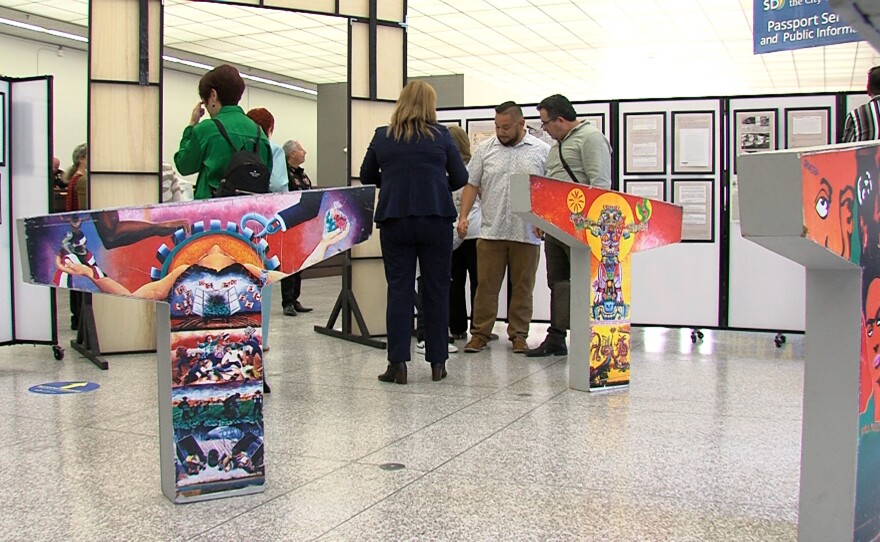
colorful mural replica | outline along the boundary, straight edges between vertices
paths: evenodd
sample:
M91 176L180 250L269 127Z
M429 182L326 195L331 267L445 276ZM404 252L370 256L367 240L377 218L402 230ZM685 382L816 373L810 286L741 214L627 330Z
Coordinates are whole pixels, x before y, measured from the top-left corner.
M536 176L520 176L513 180L512 193L514 211L528 221L571 246L571 347L569 351L570 387L585 390L628 384L630 375L631 257L633 253L672 244L681 241L682 209L675 205L573 183Z
M23 275L36 284L157 301L157 338L160 396L160 456L163 493L176 503L260 492L264 484L263 359L261 328L262 287L369 239L371 234L375 187L357 187L208 200L143 207L67 213L20 220L18 226L23 240Z
M799 521L799 540L876 540L880 534L880 346L880 166L880 148L876 143L830 147L817 151L784 151L740 157L739 190L743 236L807 268L806 352Z

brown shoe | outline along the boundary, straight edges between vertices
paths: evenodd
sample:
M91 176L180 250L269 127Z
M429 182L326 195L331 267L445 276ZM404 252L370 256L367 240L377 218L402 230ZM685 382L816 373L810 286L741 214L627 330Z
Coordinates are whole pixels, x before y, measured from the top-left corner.
M482 351L487 345L487 342L482 338L478 336L472 336L470 340L464 347L464 352L469 353L474 353Z
M529 348L525 338L521 337L514 337L512 340L512 347L513 353L525 353Z

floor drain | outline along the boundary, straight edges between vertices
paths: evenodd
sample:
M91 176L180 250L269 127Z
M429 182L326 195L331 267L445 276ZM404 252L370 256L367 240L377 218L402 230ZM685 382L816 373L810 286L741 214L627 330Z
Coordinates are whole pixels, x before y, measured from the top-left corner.
M387 471L393 471L402 470L406 468L405 464L397 463L385 463L380 465L380 468Z

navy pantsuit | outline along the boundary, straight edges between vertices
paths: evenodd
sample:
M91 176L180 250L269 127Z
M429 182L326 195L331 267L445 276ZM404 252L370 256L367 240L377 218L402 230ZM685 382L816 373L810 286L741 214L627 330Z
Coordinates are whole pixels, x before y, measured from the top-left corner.
M457 215L450 193L466 184L468 176L466 167L446 127L436 124L430 126L433 138L420 134L409 140L388 138L386 127L377 128L360 169L360 179L365 184L373 184L380 188L375 217L380 233L386 279L388 284L386 321L388 337L388 362L395 363L409 361L413 318L416 261L424 281L423 297L426 347L426 362L441 363L447 359L447 331L452 243L452 223Z
M418 259L423 284L422 295L426 349L425 358L428 362L439 363L447 360L447 323L452 247L452 218L431 216L427 217L411 217L386 220L381 227L381 242L386 280L388 284L386 321L388 341L388 361L392 363L410 361L410 339L413 329L414 286L416 277L415 263Z

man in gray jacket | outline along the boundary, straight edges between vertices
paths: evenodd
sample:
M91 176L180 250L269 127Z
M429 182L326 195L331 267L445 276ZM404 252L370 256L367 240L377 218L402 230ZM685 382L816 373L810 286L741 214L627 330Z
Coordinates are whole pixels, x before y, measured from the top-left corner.
M546 168L546 177L572 181L604 189L611 189L611 147L604 135L590 123L578 121L574 107L566 97L556 94L543 99L537 107L540 115L542 128L556 141L548 156ZM570 268L570 247L548 234L545 238L545 254L547 273L547 283L551 290L551 317L547 335L541 345L526 352L528 357L537 357L553 355L567 355L566 335L569 326Z

